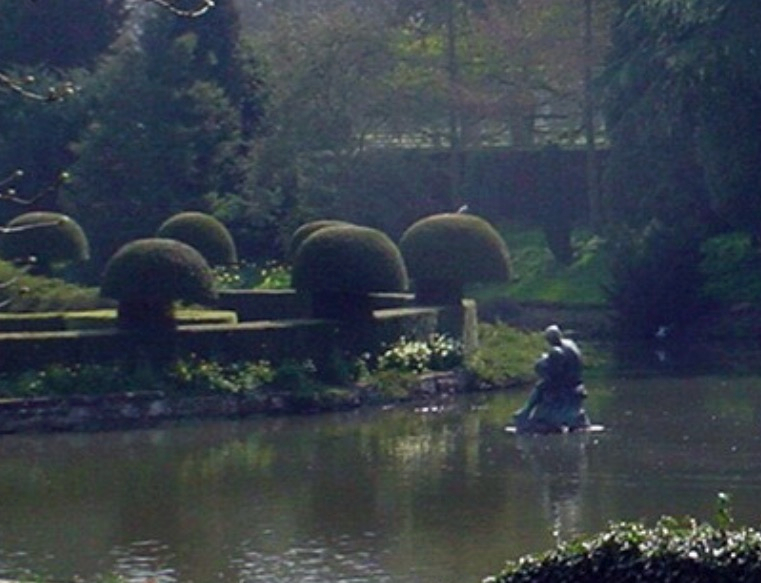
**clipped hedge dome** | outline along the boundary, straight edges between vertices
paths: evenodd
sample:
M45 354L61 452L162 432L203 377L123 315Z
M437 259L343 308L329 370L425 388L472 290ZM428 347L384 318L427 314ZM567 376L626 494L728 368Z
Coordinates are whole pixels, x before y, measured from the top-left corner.
M119 300L119 324L124 327L142 327L171 325L173 321L172 303L176 300L199 303L209 303L215 299L213 274L207 262L197 250L186 244L172 239L151 238L133 241L123 246L109 259L104 272L100 295Z
M400 242L400 248L411 278L416 283L416 292L426 295L433 292L434 298L454 300L466 283L481 282L508 281L510 276L510 261L507 247L498 232L485 220L470 214L449 213L429 216L416 222L405 231ZM448 288L452 293L446 294L444 288Z
M408 284L406 269L399 248L383 233L375 229L351 225L323 227L307 237L299 247L295 258L292 275L293 287L300 291L363 294L374 292L391 292L404 291Z
M7 227L19 230L5 234L0 237L0 252L4 259L11 260L35 257L38 264L44 268L57 264L79 262L88 260L90 256L88 239L79 224L67 215L55 212L29 212L16 217L8 223Z
M230 233L223 223L212 216L201 212L182 212L167 219L159 228L156 234L157 238L175 239L191 246L200 252L210 265L227 265L237 263L237 251L235 243Z
M351 223L339 220L324 219L308 222L303 224L294 231L291 237L289 247L289 258L294 259L301 244L307 237L321 229L326 227L341 226L350 226Z

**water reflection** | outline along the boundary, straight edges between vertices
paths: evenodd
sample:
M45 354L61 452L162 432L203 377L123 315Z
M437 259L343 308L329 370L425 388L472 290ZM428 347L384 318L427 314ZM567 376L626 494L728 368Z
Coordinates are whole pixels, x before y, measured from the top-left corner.
M138 583L151 576L162 582L335 582L451 583L477 580L500 569L506 559L547 548L556 539L599 530L612 520L654 518L664 513L712 518L717 491L733 494L735 516L740 524L758 524L757 501L761 491L761 376L646 377L598 379L588 383L590 415L608 428L604 433L530 437L506 434L504 427L525 397L524 393L480 395L438 407L188 425L149 431L79 435L7 436L0 438L0 576L14 576L29 568L55 579L115 571Z
M535 479L535 483L540 493L541 507L547 522L552 525L552 536L558 541L570 539L583 533L582 524L583 504L582 489L587 477L588 467L587 448L594 434L578 432L548 436L515 435L516 446L521 453Z

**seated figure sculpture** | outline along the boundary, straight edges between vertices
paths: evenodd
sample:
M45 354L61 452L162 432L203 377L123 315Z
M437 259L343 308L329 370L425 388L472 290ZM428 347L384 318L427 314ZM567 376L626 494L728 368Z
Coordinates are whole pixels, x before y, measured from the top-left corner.
M555 433L586 429L591 425L583 406L583 402L586 397L586 393L581 376L582 366L581 352L574 341L564 337L560 328L556 325L551 325L543 332L550 349L536 362L535 369L540 379L533 389L525 405L514 414L515 428L519 433Z

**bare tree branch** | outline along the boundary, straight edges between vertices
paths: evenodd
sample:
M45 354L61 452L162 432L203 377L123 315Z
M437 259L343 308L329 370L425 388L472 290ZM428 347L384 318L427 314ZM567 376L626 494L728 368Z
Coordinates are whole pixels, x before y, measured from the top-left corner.
M203 15L216 5L215 4L214 0L199 0L199 4L196 8L188 9L179 9L172 0L147 0L166 9L178 16L187 17L198 17Z
M4 189L6 188L15 181L22 177L24 174L23 170L17 169L5 178L0 181L0 189Z
M37 79L31 75L16 78L0 70L0 90L5 90L29 99L44 102L57 102L77 92L73 82L67 81L43 90L36 89ZM0 179L0 202L8 202L24 206L32 205L45 196L57 190L69 177L68 173L63 173L49 186L43 189L31 198L21 198L12 185L24 175L23 170L16 170L4 178ZM215 6L214 0L198 0L198 4L195 8L187 9L178 8L175 0L145 0L155 4L178 16L191 18L200 17ZM33 229L53 227L59 225L62 221L48 221L48 222L8 227L0 226L0 235L22 232ZM0 291L8 290L17 284L20 276L27 272L37 261L35 257L29 257L21 259L22 266L19 274L6 281L0 282ZM14 300L13 296L0 301L0 309L7 307ZM29 292L28 288L22 287L17 291L22 294Z
M51 221L22 225L18 225L10 227L4 227L0 226L0 234L6 234L15 233L42 228L47 228L57 226L62 224L63 220L54 220L56 221ZM21 263L28 263L30 262L26 259Z
M34 87L36 80L32 75L19 78L15 78L10 75L0 71L0 89L4 89L30 99L46 102L60 101L76 92L76 87L70 82L66 81L42 91L36 90ZM203 15L215 6L215 0L199 0L195 8L186 9L178 8L175 0L145 0L163 8L178 16L192 18L199 17Z
M23 198L19 196L15 188L9 186L24 175L23 170L16 170L4 179L0 180L0 202L11 202L18 205L27 206L34 204L42 198L57 191L61 186L69 180L69 173L65 172L61 173L51 184L30 198Z
M58 101L75 93L76 89L74 85L70 81L63 82L56 86L49 87L46 91L37 91L33 87L37 80L32 76L28 76L20 78L14 78L4 73L0 72L0 88L4 88L27 98L47 102L51 102Z

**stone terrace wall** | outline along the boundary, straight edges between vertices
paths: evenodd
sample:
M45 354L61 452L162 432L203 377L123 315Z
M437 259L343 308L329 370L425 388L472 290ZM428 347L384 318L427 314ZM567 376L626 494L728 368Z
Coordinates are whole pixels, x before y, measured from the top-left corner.
M362 324L352 322L303 318L303 303L293 294L261 294L266 305L278 301L295 307L292 319L259 319L246 321L242 315L238 324L208 324L179 326L175 331L150 333L127 332L114 329L71 331L17 332L0 333L0 372L6 371L43 368L52 363L65 364L147 360L162 361L176 356L191 355L225 361L266 359L276 363L287 358L320 360L329 357L332 351L353 354L376 350L403 335L412 338L423 338L434 332L446 332L452 336L465 339L467 348L473 348L477 340L475 303L466 300L460 307L418 307L410 305L408 296L378 298L376 304L385 308L374 311L372 320ZM251 316L261 309L244 305L243 296L237 296L239 314ZM252 305L259 301L259 295L248 293L248 300ZM281 306L272 309L282 316L292 315Z

